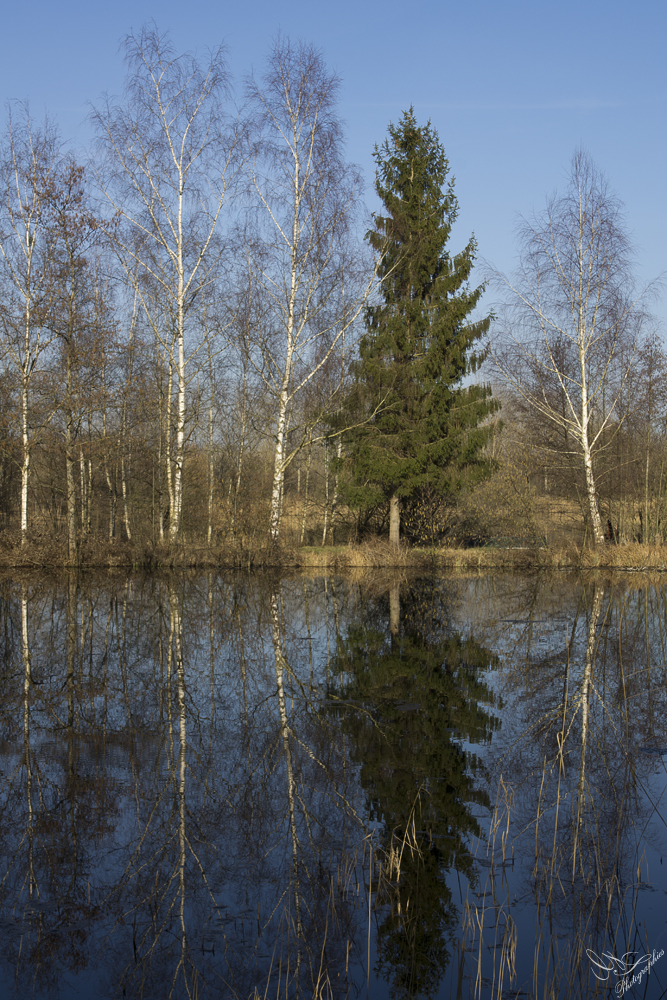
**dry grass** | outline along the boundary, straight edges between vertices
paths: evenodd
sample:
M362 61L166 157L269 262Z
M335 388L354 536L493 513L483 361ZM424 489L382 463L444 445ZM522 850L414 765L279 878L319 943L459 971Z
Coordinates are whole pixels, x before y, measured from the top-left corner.
M584 550L581 560L581 566L588 568L604 567L635 571L667 571L667 546L661 545L643 545L635 543L631 543L624 545L618 545L608 544L594 548L588 548Z
M266 540L252 542L246 538L209 546L200 539L186 537L177 543L145 541L128 542L117 540L112 543L91 537L82 539L75 565L81 568L157 569L211 569L220 568L250 570L277 568L371 572L385 568L420 571L446 570L458 572L485 572L496 569L522 571L550 569L610 570L629 573L667 573L667 546L649 546L636 543L583 548L571 540L545 547L440 547L426 548L402 546L397 550L384 539L374 539L363 543L332 546L307 546L271 545ZM17 536L4 532L0 537L0 567L49 570L72 566L65 541L47 534L32 537L24 547Z
M426 567L429 563L429 557L425 550L411 549L402 546L397 550L385 540L378 539L366 543L326 547L305 547L297 550L300 565L326 568L330 567L341 569L352 567L360 567L374 569L382 567Z
M414 569L486 570L495 568L524 569L554 565L547 550L528 548L452 548L448 547L416 548L401 547L398 551L383 540L375 540L360 544L322 548L302 548L295 551L300 565L306 567L345 569L359 568L376 569L383 567Z
M44 571L66 568L94 569L98 568L137 569L146 571L169 570L229 568L249 570L263 568L302 565L298 555L291 549L267 544L251 546L243 545L209 545L199 540L185 538L177 543L140 540L132 542L118 540L111 542L92 537L81 540L76 558L70 560L66 541L46 535L42 537L34 536L22 547L18 537L10 537L0 535L0 567L22 569L38 569Z

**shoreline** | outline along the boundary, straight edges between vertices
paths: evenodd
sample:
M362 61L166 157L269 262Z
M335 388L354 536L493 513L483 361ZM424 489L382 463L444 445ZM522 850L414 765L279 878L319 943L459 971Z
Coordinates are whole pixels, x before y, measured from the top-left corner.
M236 570L255 571L283 569L383 569L470 571L610 570L628 573L667 573L667 545L645 546L635 543L583 548L572 544L559 547L536 547L402 548L397 551L383 540L324 547L311 546L295 547L281 545L248 547L225 545L211 546L185 540L176 544L86 542L82 545L76 560L69 560L65 547L57 542L29 542L24 546L0 546L0 568L4 570L36 571L75 570L129 570L149 572L169 570Z

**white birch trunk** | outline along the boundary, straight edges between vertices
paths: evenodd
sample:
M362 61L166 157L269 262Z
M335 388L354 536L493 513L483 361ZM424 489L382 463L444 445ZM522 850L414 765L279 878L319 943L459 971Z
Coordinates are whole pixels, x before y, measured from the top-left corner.
M21 483L21 541L23 546L27 543L28 521L28 490L31 452L28 417L28 406L29 396L28 389L29 379L24 370L24 376L22 380L21 405L22 448Z
M115 482L112 478L109 469L107 457L105 453L104 460L104 467L109 499L109 528L108 535L110 543L115 539L116 529L116 516L117 500Z
M276 440L274 456L274 467L271 500L270 535L273 542L278 541L280 521L280 511L284 470L285 444L291 363L291 346L288 337L288 356L282 388L279 399L279 407L276 431Z
M586 332L586 316L585 312L586 296L584 284L584 252L580 250L579 257L578 341L581 384L581 420L580 437L585 474L588 503L593 538L596 545L604 544L604 534L600 518L589 437L589 431L591 415L588 380L587 363L588 346Z
M208 426L208 439L207 443L208 449L208 519L207 542L210 547L212 541L213 499L214 476L213 455L214 399L213 370L210 344L210 340L207 336L208 357L209 367L209 403Z
M295 309L298 286L299 222L301 196L300 187L300 169L299 158L295 155L293 182L293 200L290 288L286 327L285 361L279 402L274 461L274 470L271 503L270 534L273 542L278 540L280 520L280 507L285 467L285 438L287 426L287 416L290 394L294 348L295 322ZM298 149L298 138L295 131L294 138L294 149Z
M66 361L66 390L65 413L65 455L66 477L66 507L68 542L68 557L70 561L77 558L76 500L74 442L75 436L75 423L72 403L71 322L70 324L70 335L66 343L67 356Z
M237 468L231 528L233 537L235 537L238 504L242 475L243 459L244 461L247 412L247 361L244 365L241 422L240 441Z
M121 456L121 491L123 502L123 512L125 528L128 541L132 540L128 498L127 479L125 457L124 452Z
M172 537L171 526L171 520L173 516L174 506L174 495L172 461L171 434L172 406L173 378L173 369L170 358L168 361L168 372L167 389L165 403L165 451L164 470L167 487L167 491L169 506L170 527L169 536Z
M133 360L134 336L137 313L137 295L135 291L132 317L130 325L127 349L128 355L128 373L123 398L121 413L120 440L120 456L121 494L123 502L123 512L125 528L128 541L132 541L132 536L130 520L127 481L126 450L128 397L132 387L133 377ZM131 457L128 453L128 463Z
M173 541L179 536L182 514L183 490L183 475L185 444L186 401L184 326L182 247L179 252L181 258L179 262L178 345L176 374L177 382L176 452L175 456L172 494L173 498L172 515L170 522L170 537Z
M588 443L588 437L585 431L582 437L582 448L585 470L588 504L591 521L593 538L596 545L604 543L604 534L598 504L596 487L594 477L591 452Z
M106 370L104 367L103 372L103 395L104 401L102 417L102 435L105 446L104 449L103 462L105 479L107 486L109 502L109 528L108 533L109 543L115 539L116 525L116 506L117 502L116 487L117 465L114 469L113 480L109 467L109 461L107 449L107 410L106 401L107 397L106 386ZM122 445L122 434L121 436L121 447Z
M89 454L87 465L87 483L86 510L86 532L90 533L92 525L92 494L93 472L92 459Z
M21 491L21 541L23 546L27 542L28 522L28 492L31 452L31 445L29 423L29 388L32 373L36 359L32 357L31 342L32 310L31 279L32 271L32 258L34 246L34 239L31 235L29 227L26 227L26 241L27 267L25 287L25 319L23 353L21 368L21 408L22 442Z
M87 532L87 496L86 467L82 443L80 443L79 450L80 494L81 492L81 526L82 534Z
M342 436L339 435L336 448L336 456L338 463L334 480L334 484L331 514L331 544L335 545L335 524L337 512L339 481L339 475L340 461L342 457Z
M328 442L325 437L324 446L324 468L325 490L324 519L323 527L322 544L323 548L326 544L328 525L329 499L328 462Z
M309 443L305 482L302 516L301 532L300 537L300 545L304 543L306 523L308 508L310 475L312 458L312 435Z

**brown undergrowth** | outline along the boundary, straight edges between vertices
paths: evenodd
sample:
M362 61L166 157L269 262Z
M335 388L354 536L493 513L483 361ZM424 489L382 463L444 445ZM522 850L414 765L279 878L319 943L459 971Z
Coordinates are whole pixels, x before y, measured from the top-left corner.
M101 541L92 537L81 539L75 559L69 557L65 541L49 535L31 537L24 546L17 537L5 532L0 535L0 567L25 569L92 568L163 570L228 568L247 571L275 568L350 570L394 569L467 571L556 569L613 570L628 572L667 572L667 546L615 545L582 548L573 542L551 547L438 547L426 548L402 546L396 551L386 540L376 539L361 543L326 547L246 544L243 540L210 545L198 539L186 538L176 543L144 541Z

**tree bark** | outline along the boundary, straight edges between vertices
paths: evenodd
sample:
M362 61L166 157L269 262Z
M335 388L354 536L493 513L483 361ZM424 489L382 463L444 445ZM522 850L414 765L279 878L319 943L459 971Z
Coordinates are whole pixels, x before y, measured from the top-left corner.
M334 480L334 484L331 514L331 544L335 545L335 523L337 511L339 480L340 461L342 454L342 436L339 435L336 448L336 455L338 463Z
M109 499L109 524L108 535L110 543L115 539L116 531L116 518L117 496L115 481L115 469L113 481L109 471L107 456L105 452L104 461L104 467Z
M584 465L589 511L591 519L593 538L596 546L604 543L604 535L599 511L596 486L594 478L589 432L591 417L591 406L589 398L589 388L587 370L587 357L586 342L583 333L585 329L585 321L584 298L580 295L579 308L579 357L581 388L581 416L580 439Z
M21 542L24 546L27 542L28 522L28 491L31 451L28 416L28 377L25 372L22 382L21 405L22 439L21 491Z
M213 526L213 503L214 481L213 440L214 412L214 388L213 367L209 332L207 328L207 345L209 376L209 402L207 447L208 457L207 465L208 479L208 512L207 542L210 547L212 542Z
M307 514L308 508L309 486L310 475L312 455L312 434L311 436L308 448L308 455L306 469L305 486L302 513L302 519L300 539L300 544L304 544Z
M326 544L328 526L329 500L328 458L328 442L325 437L324 446L324 467L325 489L324 520L323 529L322 544L323 548Z
M128 366L126 383L124 388L121 415L120 440L120 456L121 490L125 528L128 541L132 538L129 512L126 457L127 421L128 399L133 383L134 334L137 316L137 295L135 290L132 317L129 332L127 347ZM131 458L131 451L128 451L127 460L129 465ZM114 484L114 492L116 488Z
M592 465L592 457L588 444L587 435L584 433L582 443L589 511L591 518L592 529L595 545L604 544L604 536L597 498L597 494Z
M397 549L400 547L400 502L398 496L393 495L390 500L390 520L389 537L390 545Z
M82 534L86 534L89 528L88 519L88 495L86 469L85 459L83 451L83 446L80 442L79 447L80 488L81 498L81 528Z
M286 327L286 339L285 362L279 401L274 458L274 471L271 503L270 532L272 541L277 542L279 533L281 502L285 468L285 440L288 422L287 418L291 384L294 349L294 339L295 307L298 285L299 219L301 196L299 180L299 162L297 158L293 177L294 197L292 233L290 289Z
M67 339L66 346L67 355L66 362L66 391L67 395L65 405L65 454L66 476L66 501L68 540L68 557L71 562L77 558L76 503L75 466L74 444L76 435L75 422L72 406L72 364L71 360L72 342L71 332L73 323L70 317L70 335Z

